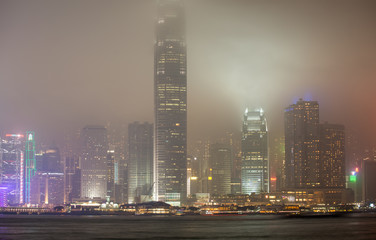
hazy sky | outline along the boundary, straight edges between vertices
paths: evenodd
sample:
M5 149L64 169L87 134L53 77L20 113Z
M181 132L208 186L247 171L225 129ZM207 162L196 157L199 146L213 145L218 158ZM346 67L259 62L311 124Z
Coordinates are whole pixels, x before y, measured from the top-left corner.
M272 136L283 135L283 109L300 97L319 101L321 121L340 123L370 140L376 141L376 1L316 0L308 1L258 0L187 0L186 4L187 14L188 94L188 128L190 140L221 135L226 131L240 131L242 117L245 107L264 107ZM62 139L62 134L82 128L85 124L105 124L109 121L119 124L127 124L134 121L153 121L153 58L154 26L156 15L155 0L59 0L0 0L0 128L1 134L32 129L45 141Z

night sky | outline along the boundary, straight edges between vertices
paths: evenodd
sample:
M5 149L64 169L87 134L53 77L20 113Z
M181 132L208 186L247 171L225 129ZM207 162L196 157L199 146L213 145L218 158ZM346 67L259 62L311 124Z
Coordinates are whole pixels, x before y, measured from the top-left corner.
M263 0L258 1L234 0L187 0L186 4L188 73L188 125L189 141L201 138L213 138L221 136L227 131L240 131L242 118L245 107L264 107L272 137L283 135L283 109L300 98L319 101L321 121L344 124L349 131L354 132L369 142L376 143L376 0L279 1ZM156 0L60 0L0 0L0 134L34 130L42 141L61 141L64 134L76 131L88 124L105 124L109 122L126 125L134 121L153 121L154 28L156 16Z

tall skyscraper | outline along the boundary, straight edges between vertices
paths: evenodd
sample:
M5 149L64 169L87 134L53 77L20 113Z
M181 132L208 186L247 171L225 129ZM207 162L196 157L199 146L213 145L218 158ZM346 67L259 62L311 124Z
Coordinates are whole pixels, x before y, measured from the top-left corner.
M232 164L233 160L232 156L231 147L230 145L217 143L210 145L209 170L209 193L215 195L225 195L231 193L231 182Z
M334 188L346 188L345 170L346 166L345 157L345 129L343 125L325 123L319 125L320 131L320 166L320 186L327 188L327 187Z
M177 0L166 0L159 3L159 10L156 28L155 59L155 70L154 74L155 82L154 88L155 104L155 140L154 179L154 199L167 202L174 205L180 205L182 201L186 198L186 187L187 155L186 151L187 143L187 74L184 9L182 2Z
M25 148L24 135L20 134L6 134L5 138L0 139L0 164L1 168L0 175L0 182L3 187L3 189L7 189L6 194L6 200L10 205L24 203L24 154Z
M31 181L36 172L36 168L35 143L35 136L34 132L30 131L29 130L26 134L25 161L25 203L31 203Z
M294 189L299 188L303 188L320 187L320 164L319 159L320 155L319 150L319 105L317 101L304 101L300 98L296 103L291 105L285 109L285 160L286 188Z
M141 124L136 122L129 125L128 132L128 140L129 148L128 153L129 157L128 174L128 203L142 202L149 201L152 194L153 180L153 125L148 123Z
M81 198L90 198L88 199L98 198L105 199L107 195L107 154L108 148L107 135L106 128L102 126L88 126L83 129L81 135L81 150L80 155L81 177Z
M110 197L111 201L115 201L115 147L113 146L109 146L109 150L107 152L107 196Z
M262 109L256 109L249 112L247 108L244 115L242 134L242 155L241 178L241 190L243 194L247 194L265 192L269 192L269 168L268 145L268 132L266 119Z

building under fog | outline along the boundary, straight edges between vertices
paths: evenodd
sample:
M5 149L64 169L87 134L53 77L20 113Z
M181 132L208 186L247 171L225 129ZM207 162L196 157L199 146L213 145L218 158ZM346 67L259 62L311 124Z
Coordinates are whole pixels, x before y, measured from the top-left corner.
M129 157L128 166L128 203L146 202L151 200L153 183L153 124L145 123L140 123L136 122L129 125L128 130L128 142L129 146L128 153Z
M319 160L320 156L319 149L319 105L317 101L305 101L301 99L294 104L285 109L285 173L286 177L285 182L285 187L290 189L318 187L320 186L320 164Z
M261 108L250 111L246 110L244 114L242 133L242 141L241 146L242 154L241 177L241 192L244 194L258 193L265 192L269 192L269 169L268 146L268 132L266 119L263 111Z
M88 199L98 198L105 199L107 195L107 153L108 149L107 134L106 128L102 126L88 126L83 128L81 133L80 154L81 180L81 198L90 198Z
M346 176L345 149L345 129L343 125L325 123L319 125L320 131L320 142L319 146L320 152L320 186L324 188L346 188Z
M154 80L155 112L155 135L154 183L154 200L165 201L173 205L180 205L186 197L187 192L186 187L187 155L186 151L187 145L187 75L186 52L184 8L182 1L170 1L166 0L159 3L159 12L156 25L155 64Z

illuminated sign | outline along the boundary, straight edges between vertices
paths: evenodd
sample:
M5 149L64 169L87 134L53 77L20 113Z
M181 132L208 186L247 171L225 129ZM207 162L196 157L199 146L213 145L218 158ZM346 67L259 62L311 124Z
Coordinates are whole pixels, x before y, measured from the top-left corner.
M22 138L25 136L21 134L6 134L6 137L15 137Z
M351 175L350 178L350 182L356 182L356 175Z
M278 179L275 177L270 178L271 181L276 181Z

